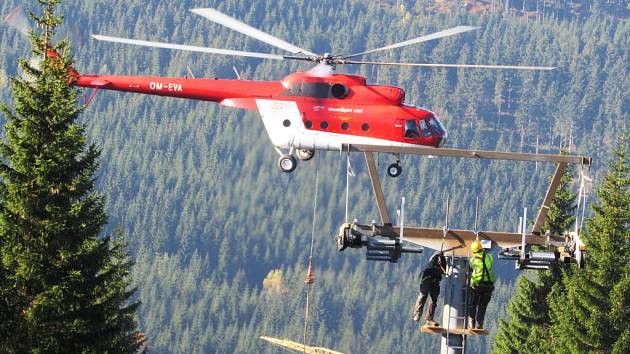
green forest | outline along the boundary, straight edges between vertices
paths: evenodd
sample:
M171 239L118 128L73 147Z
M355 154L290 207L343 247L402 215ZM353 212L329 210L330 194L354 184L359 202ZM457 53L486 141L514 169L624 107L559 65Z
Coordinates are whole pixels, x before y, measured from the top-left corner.
M286 352L259 339L261 335L301 341L303 335L306 275L315 203L314 281L309 316L309 344L348 353L437 353L441 337L421 333L412 319L420 272L432 250L420 255L404 255L398 263L367 262L364 250L349 249L338 253L333 237L345 217L346 158L335 152L319 153L310 162L301 162L292 174L281 173L276 166L277 157L258 115L205 102L104 91L100 91L80 117L89 140L102 150L95 188L105 196L104 208L108 218L104 234L124 234L133 260L134 301L140 301L137 320L152 353L277 353ZM174 1L66 0L58 10L65 18L57 39L70 38L75 69L84 74L187 76L189 67L196 77L236 78L235 68L244 79L278 80L292 72L310 69L312 63L280 62L135 47L94 41L90 33L202 46L269 53L278 50L190 13L190 8L211 7L312 52L342 54L358 52L459 25L478 26L479 30L365 58L385 61L556 66L552 72L540 72L343 66L338 72L364 75L370 84L396 85L406 90L406 102L434 110L449 132L447 147L520 152L558 153L562 150L594 158L592 167L575 171L566 187L576 193L581 172L592 178L588 203L602 203L596 192L609 172L609 164L621 159L614 153L630 131L630 26L627 1L556 1L556 7L543 7L535 17L525 14L544 1L487 1L491 10L478 12L453 1L446 12L433 1L234 0ZM447 194L451 198L450 228L474 228L475 200L479 198L482 230L515 231L525 206L531 218L542 202L554 166L538 163L437 158L403 157L403 174L395 180L385 176L385 167L395 159L385 154L378 156L378 164L390 208L406 196L405 224L442 227ZM534 271L515 271L513 261L495 260L496 286L485 320L490 336L468 338L468 353L492 352L501 317L505 320L516 284L540 280ZM0 29L0 102L13 103L8 79L17 74L17 59L32 56L27 37L4 25ZM365 223L379 219L362 154L349 157L355 176L349 178L349 218ZM628 297L628 214L625 210L624 250L614 268L625 281L616 292ZM557 299L578 291L590 272L561 289L550 290ZM0 5L2 18L18 5L34 10L35 3L18 0L4 0ZM552 306L552 311L574 311L561 301ZM90 90L79 90L80 101L92 95ZM315 197L315 175L319 174L318 193ZM616 323L630 324L621 314Z

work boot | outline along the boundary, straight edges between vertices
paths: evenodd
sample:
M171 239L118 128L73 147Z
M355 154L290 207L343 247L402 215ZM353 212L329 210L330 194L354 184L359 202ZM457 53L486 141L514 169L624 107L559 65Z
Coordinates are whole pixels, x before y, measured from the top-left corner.
M468 319L467 317L467 328L470 329L475 329L475 323L474 319L469 317Z
M480 330L484 329L483 328L483 323L477 323L475 327L473 328Z
M439 323L435 322L432 320L427 320L426 325L426 326L431 327L438 327L440 326Z
M417 322L421 321L420 320L420 314L416 312L415 314L414 312L413 320Z

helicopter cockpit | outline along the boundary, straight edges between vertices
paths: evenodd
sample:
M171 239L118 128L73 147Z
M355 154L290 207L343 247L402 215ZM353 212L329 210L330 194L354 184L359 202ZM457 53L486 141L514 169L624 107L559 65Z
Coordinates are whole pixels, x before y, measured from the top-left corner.
M416 120L417 119L409 119L404 121L404 139L411 143L433 146L439 147L443 145L448 134L442 125L433 115L428 118Z

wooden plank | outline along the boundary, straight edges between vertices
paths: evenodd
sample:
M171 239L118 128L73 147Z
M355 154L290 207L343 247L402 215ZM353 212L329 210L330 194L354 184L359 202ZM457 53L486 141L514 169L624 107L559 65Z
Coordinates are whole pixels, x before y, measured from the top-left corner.
M448 333L458 335L472 335L487 336L489 333L489 331L485 329L475 329L453 328L449 329L442 327L436 327L432 326L430 327L425 325L420 327L420 331L423 333L436 334L444 334Z
M260 338L273 344L286 348L291 351L302 353L317 354L343 354L343 353L326 348L320 347L315 347L307 346L302 343L297 343L287 339L281 339L270 337L264 336L260 336Z
M349 147L350 151L387 153L398 154L408 154L425 156L429 155L436 156L461 157L468 158L505 160L524 161L545 162L562 163L584 165L591 165L592 161L591 157L552 154L517 153L513 152L501 152L493 151L443 148L439 148L423 146L387 146L360 144L343 144L343 150L346 151Z
M553 176L540 209L537 217L531 231L534 234L540 234L540 230L545 220L550 207L558 187L559 187L561 179L566 169L567 165L566 163L559 163Z
M377 204L378 209L381 217L381 220L384 225L389 224L391 225L391 220L389 216L385 202L384 196L380 182L380 180L372 152L364 152L372 186L375 196Z
M486 329L469 329L467 334L470 335L476 335L485 336L489 335L489 331Z

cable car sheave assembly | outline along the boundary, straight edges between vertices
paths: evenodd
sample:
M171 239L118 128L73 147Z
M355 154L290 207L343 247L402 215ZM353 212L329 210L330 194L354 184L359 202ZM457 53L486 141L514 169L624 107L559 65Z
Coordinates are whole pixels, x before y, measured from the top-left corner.
M554 262L566 263L574 261L581 269L584 265L585 247L577 232L572 232L567 235L542 235L541 228L568 163L584 166L590 166L591 158L579 156L544 154L533 154L496 152L422 147L414 148L384 148L379 146L359 145L346 145L344 150L364 152L377 207L381 217L381 223L361 224L355 221L342 224L336 237L338 249L342 251L347 248L367 248L367 260L396 262L403 253L421 253L423 247L439 250L449 250L453 256L468 256L467 247L477 239L488 242L501 248L498 258L515 260L519 269L544 269ZM449 229L447 224L442 228L434 228L393 225L389 216L373 156L373 152L405 153L410 154L509 160L547 162L557 163L557 167L531 231L526 232L524 225L520 227L518 232L506 232L471 230ZM555 247L554 252L531 252L530 247L535 245ZM521 225L526 224L523 218Z

